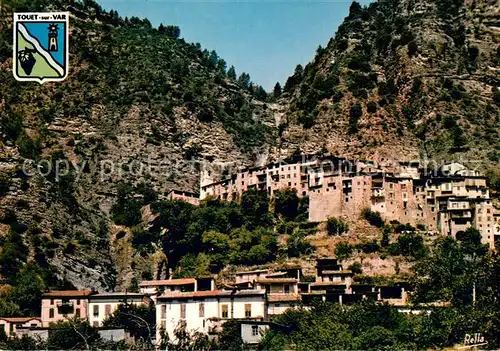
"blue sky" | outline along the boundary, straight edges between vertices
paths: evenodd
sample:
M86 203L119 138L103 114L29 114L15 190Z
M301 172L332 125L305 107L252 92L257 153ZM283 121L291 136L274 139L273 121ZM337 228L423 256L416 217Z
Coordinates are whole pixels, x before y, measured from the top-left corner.
M27 22L23 24L28 29L29 33L36 37L40 43L43 48L48 49L48 29L49 23L31 23ZM65 46L64 42L65 38L64 33L64 22L51 22L57 24L59 29L57 38L58 42L58 52L48 52L62 67L64 67Z
M307 64L314 56L318 45L325 46L347 14L351 1L318 1L296 0L285 1L267 0L256 0L238 1L212 0L197 1L189 0L98 0L102 7L108 10L117 10L122 17L128 16L147 17L155 27L161 23L177 25L181 28L181 35L187 42L198 42L205 48L216 51L229 65L234 65L238 74L242 72L249 73L253 82L270 91L278 80L283 85L288 76L292 74L297 64ZM369 0L358 1L363 5L368 4Z

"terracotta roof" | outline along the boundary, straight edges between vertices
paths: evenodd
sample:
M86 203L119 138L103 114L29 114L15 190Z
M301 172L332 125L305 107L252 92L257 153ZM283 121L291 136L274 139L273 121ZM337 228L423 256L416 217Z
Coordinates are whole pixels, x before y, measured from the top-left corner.
M301 293L301 296L309 296L318 295L322 296L320 295L325 295L325 292L321 291L310 291L312 292L307 292Z
M48 292L43 294L43 297L73 297L88 296L92 294L92 291L88 290L69 290L65 291L56 291Z
M247 274L262 273L268 272L270 270L264 269L260 270L246 271L240 271L235 273L235 275L243 275Z
M0 317L0 319L7 321L11 323L24 323L32 320L36 320L41 322L41 319L38 317Z
M265 279L260 279L256 281L259 283L265 284L282 283L297 283L297 279L295 278L263 278Z
M143 281L139 283L140 288L141 287L162 286L185 285L190 284L194 284L197 280L193 278L184 278L182 279L158 280Z
M277 295L270 294L269 296L268 294L267 300L270 302L296 302L301 300L301 296L299 295L294 295L276 294Z
M142 298L146 296L145 294L141 293L120 292L113 292L109 293L104 293L94 294L89 298L92 299L97 299L116 298L114 299L123 298Z
M339 285L346 285L346 283L341 281L337 282L315 282L310 284L311 288L313 286L322 286Z
M187 292L167 292L157 298L160 299L165 299L169 300L182 299L192 299L210 297L221 297L240 296L244 296L265 295L265 290L261 289L249 289L247 290L242 290L233 292L232 290L215 290L209 291Z
M333 270L323 270L321 273L321 275L328 274L326 275L331 275L335 274L344 275L352 274L354 273L350 270L337 270L339 271Z
M275 273L270 273L266 274L266 278L277 277L283 276L287 274L287 272L273 272Z

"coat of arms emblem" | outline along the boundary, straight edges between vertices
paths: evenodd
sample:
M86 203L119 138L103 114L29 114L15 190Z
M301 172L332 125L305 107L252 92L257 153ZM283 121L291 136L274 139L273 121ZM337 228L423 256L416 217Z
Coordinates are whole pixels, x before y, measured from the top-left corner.
M14 13L13 42L13 69L14 77L20 81L35 81L40 83L62 81L68 76L68 65L69 13L65 12L54 12L52 13Z

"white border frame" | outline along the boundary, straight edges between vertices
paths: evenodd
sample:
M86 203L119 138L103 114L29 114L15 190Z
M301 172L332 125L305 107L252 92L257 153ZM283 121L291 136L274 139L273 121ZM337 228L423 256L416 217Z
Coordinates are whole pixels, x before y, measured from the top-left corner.
M68 77L69 71L69 31L70 29L69 24L70 12L18 12L13 14L13 74L14 78L18 81L34 81L43 84L47 82L59 82L64 80ZM65 46L65 55L66 60L65 65L65 75L59 78L55 78L19 77L17 74L17 65L18 61L17 54L17 23L20 22L48 22L46 23L54 22L53 17L55 15L66 15L65 20L55 20L59 22L66 21ZM18 20L18 15L36 15L45 17L50 15L51 19L23 20Z

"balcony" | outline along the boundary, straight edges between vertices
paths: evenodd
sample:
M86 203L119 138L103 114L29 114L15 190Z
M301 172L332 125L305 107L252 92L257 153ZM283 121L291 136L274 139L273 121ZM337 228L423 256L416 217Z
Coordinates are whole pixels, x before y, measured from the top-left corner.
M472 212L468 210L463 210L465 211L455 211L450 214L450 217L453 218L460 218L458 219L465 218L472 218Z
M383 198L385 198L385 190L382 188L373 188L372 195L372 199Z

